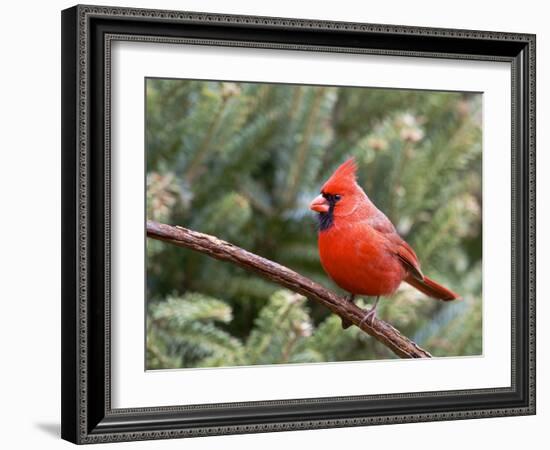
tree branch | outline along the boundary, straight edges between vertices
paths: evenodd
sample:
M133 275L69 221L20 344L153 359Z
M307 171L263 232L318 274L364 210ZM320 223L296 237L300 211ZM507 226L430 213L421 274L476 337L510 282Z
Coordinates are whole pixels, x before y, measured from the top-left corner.
M414 358L431 357L430 353L420 347L389 324L377 318L370 323L361 323L365 313L362 309L346 299L337 295L311 280L288 268L279 264L212 236L187 229L182 227L163 224L147 220L147 237L171 243L177 246L191 249L200 252L217 259L233 263L258 274L272 281L323 305L342 318L352 323L382 343L400 357L405 358Z

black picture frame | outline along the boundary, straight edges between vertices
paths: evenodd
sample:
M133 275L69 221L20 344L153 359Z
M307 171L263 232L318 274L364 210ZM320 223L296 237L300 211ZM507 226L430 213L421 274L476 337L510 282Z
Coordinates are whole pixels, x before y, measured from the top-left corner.
M62 11L62 438L78 444L89 443L352 426L535 414L535 35L525 34L260 17L78 5ZM474 390L288 400L225 404L121 409L110 408L110 207L109 194L110 178L109 155L110 43L116 39L164 42L177 42L184 38L200 44L358 53L510 62L512 69L512 237L512 382L510 387Z

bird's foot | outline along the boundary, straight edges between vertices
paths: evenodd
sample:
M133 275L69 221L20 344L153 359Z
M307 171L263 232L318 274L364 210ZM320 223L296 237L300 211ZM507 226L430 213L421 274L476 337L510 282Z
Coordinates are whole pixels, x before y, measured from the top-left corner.
M371 307L366 313L359 325L360 329L365 323L369 323L369 326L373 327L375 316L376 318L376 307Z
M369 320L371 328L374 324L374 320L376 316L376 308L378 304L380 297L381 296L378 296L375 301L373 305L366 313L359 325L360 329L366 322L367 324Z

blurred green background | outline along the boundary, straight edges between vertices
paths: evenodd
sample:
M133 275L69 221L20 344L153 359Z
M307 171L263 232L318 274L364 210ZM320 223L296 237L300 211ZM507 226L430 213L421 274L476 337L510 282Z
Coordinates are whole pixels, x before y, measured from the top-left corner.
M425 274L463 295L464 301L447 303L429 299L404 283L393 297L381 299L377 314L436 356L479 355L482 350L481 243L481 94L387 89L148 79L146 85L147 218L162 222L180 225L219 237L289 267L342 294L321 269L317 249L316 217L307 207L331 172L348 157L354 154L359 166L359 183L417 252ZM147 239L147 320L146 363L148 369L363 360L396 358L388 349L354 326L343 331L339 318L320 306L240 268L185 249ZM373 299L360 299L357 304L365 306Z

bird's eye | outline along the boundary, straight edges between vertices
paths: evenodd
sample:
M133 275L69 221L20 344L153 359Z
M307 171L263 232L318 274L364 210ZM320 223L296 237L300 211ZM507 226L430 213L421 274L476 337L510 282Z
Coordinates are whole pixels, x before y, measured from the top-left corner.
M335 194L334 197L335 200L337 201L341 199L341 195L337 194Z

